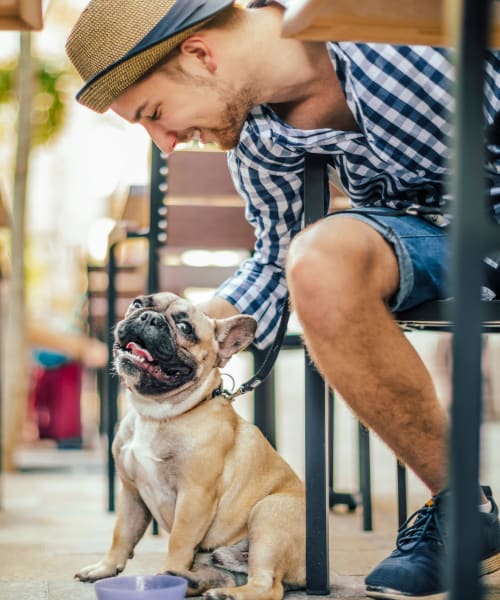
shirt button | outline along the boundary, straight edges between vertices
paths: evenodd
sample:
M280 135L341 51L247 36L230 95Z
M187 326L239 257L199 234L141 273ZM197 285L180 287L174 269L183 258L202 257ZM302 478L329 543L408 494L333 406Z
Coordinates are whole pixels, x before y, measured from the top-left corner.
M422 169L420 169L417 171L417 175L420 177L425 177L426 173L426 171Z

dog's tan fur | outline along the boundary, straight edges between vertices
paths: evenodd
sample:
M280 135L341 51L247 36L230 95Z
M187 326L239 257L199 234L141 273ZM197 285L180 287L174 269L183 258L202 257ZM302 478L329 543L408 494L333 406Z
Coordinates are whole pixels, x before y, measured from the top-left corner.
M168 552L162 571L185 576L189 581L188 595L203 595L213 600L280 600L286 586L303 587L305 583L305 504L303 484L289 466L274 450L256 427L242 419L235 411L230 401L220 395L212 398L212 392L221 382L220 368L236 352L244 348L253 338L256 323L250 317L238 316L222 320L210 319L188 302L172 294L165 293L138 299L143 306L132 305L125 318L117 327L147 310L164 315L173 334L176 352L196 366L194 376L179 387L159 395L140 394L137 390L140 378L122 367L123 352L118 351L116 365L123 382L128 388L129 409L114 440L113 451L122 485L111 548L101 561L80 570L76 577L87 582L114 575L123 570L152 517L170 533ZM195 329L196 338L184 335L178 325L178 314L186 314L185 320ZM248 568L248 581L242 586L234 571L245 572Z

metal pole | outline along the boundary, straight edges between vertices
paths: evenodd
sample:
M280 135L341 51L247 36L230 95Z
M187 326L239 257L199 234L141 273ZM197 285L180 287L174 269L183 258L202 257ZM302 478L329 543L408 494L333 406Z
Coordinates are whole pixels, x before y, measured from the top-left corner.
M107 370L106 389L106 401L107 409L106 420L107 442L108 499L108 511L113 512L115 509L115 465L112 453L112 443L114 438L116 425L118 418L118 404L119 382L117 377L109 365ZM108 333L108 354L110 362L113 356L113 346L114 340L113 333L113 329L116 323L116 275L117 271L115 250L117 245L113 244L109 248L107 301L108 311L107 325Z
M321 376L313 366L306 352L305 383L305 431L306 465L306 558L307 590L309 594L320 595L329 595L329 525L328 521L329 505L328 472L328 398L327 389ZM304 181L304 222L305 226L325 216L325 201L328 196L326 180L325 160L323 156L307 154L305 158Z
M484 50L486 44L489 0L464 0L457 51L455 138L452 177L452 189L455 199L455 212L452 230L452 292L455 299L453 316L454 332L452 345L453 355L453 395L451 413L450 454L450 548L448 570L450 589L450 600L468 600L481 598L481 587L478 577L480 538L478 503L479 495L479 445L481 414L481 344L482 316L480 302L480 289L483 272L482 259L486 250L483 224L486 211L484 204L484 118L483 114Z
M159 264L158 251L161 246L165 245L166 241L166 226L167 208L164 203L164 199L167 186L167 162L161 152L156 145L152 143L151 175L150 192L150 222L148 236L149 249L148 258L148 293L155 293L159 291Z
M364 426L361 422L358 422L358 436L359 458L359 464L360 486L363 511L362 519L364 531L371 531L373 528L372 516L373 512L372 507L371 482L371 469L370 434L369 429Z
M328 419L327 410L328 404L327 389L322 377L311 363L310 359L306 352L305 357L306 365L305 378L306 394L305 417L306 428L305 435L306 459L306 558L307 590L308 594L319 595L329 595L329 550L328 521L329 515L327 425Z

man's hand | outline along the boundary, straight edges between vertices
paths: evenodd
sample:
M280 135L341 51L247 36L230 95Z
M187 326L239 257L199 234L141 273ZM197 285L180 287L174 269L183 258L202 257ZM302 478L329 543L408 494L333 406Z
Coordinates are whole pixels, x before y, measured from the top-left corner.
M197 304L197 308L212 318L219 319L225 318L239 314L239 312L231 303L224 299L219 297L213 296L210 300Z

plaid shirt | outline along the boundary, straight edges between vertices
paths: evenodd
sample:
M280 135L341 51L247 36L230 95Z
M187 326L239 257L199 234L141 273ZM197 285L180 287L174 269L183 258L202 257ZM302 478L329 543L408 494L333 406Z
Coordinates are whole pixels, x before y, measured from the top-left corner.
M274 338L287 288L284 273L285 260L291 239L303 226L303 168L305 152L327 155L331 179L342 188L353 204L403 208L414 205L435 209L435 214L425 216L439 225L447 225L448 219L440 214L446 201L444 186L447 180L451 129L450 117L454 102L452 94L452 67L446 50L422 46L401 46L343 42L327 44L330 57L350 108L362 133L326 129L298 130L283 122L268 105L257 106L248 116L237 147L228 153L229 166L236 186L246 202L246 217L255 229L257 241L252 258L243 263L235 275L220 286L216 294L232 303L240 312L254 316L258 321L256 344L265 348ZM490 125L500 109L500 52L487 52L484 115ZM500 175L500 148L490 148L495 175Z

